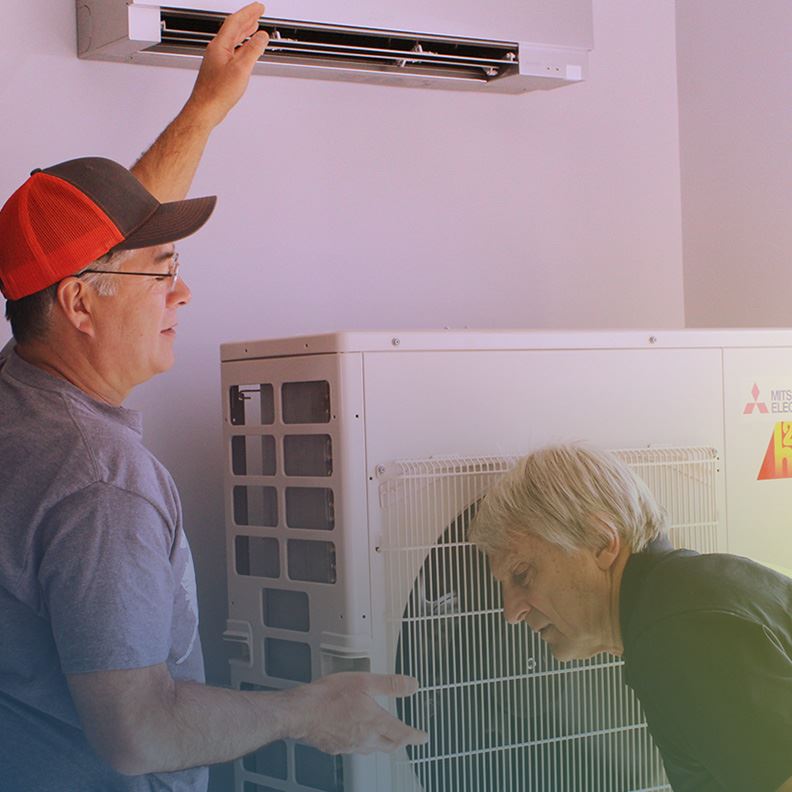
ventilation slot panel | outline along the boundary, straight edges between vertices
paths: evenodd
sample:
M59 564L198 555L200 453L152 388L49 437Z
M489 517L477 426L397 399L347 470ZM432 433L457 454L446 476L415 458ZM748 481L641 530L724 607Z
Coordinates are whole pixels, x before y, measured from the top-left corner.
M290 63L298 65L324 65L342 69L393 72L404 74L457 77L486 82L518 71L518 47L516 43L445 37L270 19L260 20L259 27L270 34L270 43L261 61L273 63ZM200 54L218 30L224 18L222 14L163 8L161 12L161 43L149 47L150 51L174 54Z

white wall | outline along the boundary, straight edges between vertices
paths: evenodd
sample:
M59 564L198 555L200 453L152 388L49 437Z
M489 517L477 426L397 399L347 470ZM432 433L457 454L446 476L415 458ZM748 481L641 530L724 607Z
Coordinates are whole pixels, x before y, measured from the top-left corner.
M787 0L763 0L756 4L738 0L684 0L678 3L678 75L679 85L686 312L688 326L790 326L792 310L784 285L788 282L792 247L792 60L792 4Z
M209 679L227 678L220 636L225 622L225 585L218 346L221 341L349 328L483 327L678 327L683 324L674 14L673 0L594 0L595 44L587 83L518 97L446 93L255 77L244 100L213 138L192 194L218 193L219 206L209 226L179 246L194 300L181 317L175 370L140 388L128 404L145 410L147 443L172 471L180 488L197 566ZM0 195L9 195L32 168L87 154L105 155L130 164L176 111L188 93L194 73L181 70L79 61L75 55L75 14L72 0L7 3L0 61L3 146L0 156Z

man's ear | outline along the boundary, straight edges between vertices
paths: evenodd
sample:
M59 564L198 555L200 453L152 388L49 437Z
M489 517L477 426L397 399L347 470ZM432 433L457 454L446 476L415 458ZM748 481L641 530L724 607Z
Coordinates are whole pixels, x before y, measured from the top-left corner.
M603 536L601 546L595 553L595 560L598 566L601 570L605 571L611 568L618 557L621 550L621 539L618 530L611 520L604 517L599 516L594 519Z
M57 291L57 303L67 321L79 331L94 338L95 332L95 327L93 319L93 306L97 295L95 291L86 283L78 278L68 277L60 282Z

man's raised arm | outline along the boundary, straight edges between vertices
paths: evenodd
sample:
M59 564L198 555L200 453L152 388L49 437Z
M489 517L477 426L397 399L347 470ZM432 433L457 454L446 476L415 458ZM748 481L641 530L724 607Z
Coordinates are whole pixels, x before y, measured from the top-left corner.
M140 182L161 202L183 199L187 194L211 132L220 123L245 92L254 65L266 48L269 38L265 31L258 31L258 21L264 11L263 3L253 2L228 17L215 37L208 45L192 93L181 111L131 169Z

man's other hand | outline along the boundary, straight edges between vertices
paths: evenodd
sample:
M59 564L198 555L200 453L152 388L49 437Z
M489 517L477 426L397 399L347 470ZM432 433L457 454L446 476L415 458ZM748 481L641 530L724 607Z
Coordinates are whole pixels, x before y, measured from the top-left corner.
M297 695L292 712L297 720L295 731L298 739L330 754L353 753L366 754L378 751L390 752L411 744L425 744L429 735L403 723L376 703L374 696L401 697L413 695L418 689L418 682L410 677L398 675L380 675L358 672L346 672L329 675L309 685L293 689L290 693Z
M267 32L258 30L258 21L266 9L262 3L253 2L227 17L214 39L208 44L196 82L186 108L196 110L213 126L217 126L245 92L254 65L265 50L269 40Z

